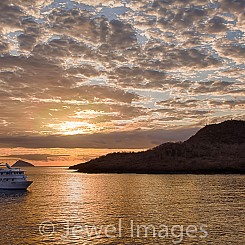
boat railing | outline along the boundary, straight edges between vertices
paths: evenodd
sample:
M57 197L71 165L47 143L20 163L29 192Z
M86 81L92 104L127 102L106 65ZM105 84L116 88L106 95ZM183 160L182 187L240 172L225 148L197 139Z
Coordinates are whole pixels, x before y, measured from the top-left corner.
M10 170L20 170L20 168L16 168L12 167L7 163L0 163L0 167L5 167Z

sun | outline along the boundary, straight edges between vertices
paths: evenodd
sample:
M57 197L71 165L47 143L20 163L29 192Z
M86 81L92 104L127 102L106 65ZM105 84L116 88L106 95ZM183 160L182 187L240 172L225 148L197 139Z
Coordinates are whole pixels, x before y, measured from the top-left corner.
M96 126L93 124L87 122L75 121L65 121L55 124L48 124L47 126L49 127L58 134L68 135L83 134L90 134L96 131Z

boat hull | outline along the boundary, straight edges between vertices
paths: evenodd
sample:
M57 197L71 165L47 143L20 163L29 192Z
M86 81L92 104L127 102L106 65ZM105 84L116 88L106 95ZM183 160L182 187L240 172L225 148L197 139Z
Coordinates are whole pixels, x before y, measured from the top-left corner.
M0 183L0 189L7 190L25 190L31 185L33 181L20 181L16 182L12 181L14 182L8 182Z

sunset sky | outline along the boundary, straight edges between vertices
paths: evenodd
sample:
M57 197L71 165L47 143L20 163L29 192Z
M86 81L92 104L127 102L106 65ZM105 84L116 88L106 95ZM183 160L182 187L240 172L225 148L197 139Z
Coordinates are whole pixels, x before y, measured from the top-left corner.
M92 0L88 1L82 0L73 1L67 0L0 0L0 156L0 160L13 162L18 159L28 160L38 165L68 165L81 162L108 152L130 149L146 149L168 141L177 141L186 139L207 123L220 122L229 119L245 119L245 63L245 0L237 0L121 0L108 1Z

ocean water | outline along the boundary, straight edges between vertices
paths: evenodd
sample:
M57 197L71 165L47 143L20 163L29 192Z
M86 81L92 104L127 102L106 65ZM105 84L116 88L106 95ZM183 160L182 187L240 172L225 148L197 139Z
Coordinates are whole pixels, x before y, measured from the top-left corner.
M27 169L27 174L34 182L28 191L0 191L0 245L53 244L245 244L245 176L235 175L147 175L125 174L85 174L77 173L66 168L38 167Z

